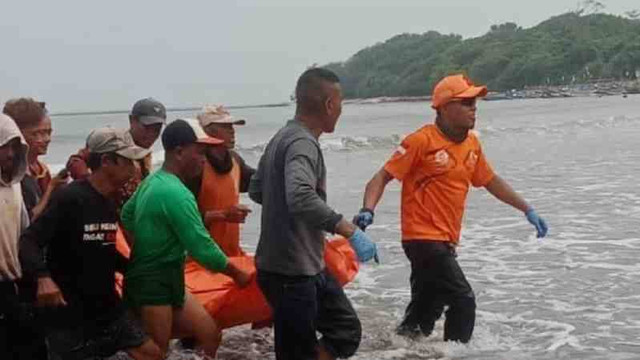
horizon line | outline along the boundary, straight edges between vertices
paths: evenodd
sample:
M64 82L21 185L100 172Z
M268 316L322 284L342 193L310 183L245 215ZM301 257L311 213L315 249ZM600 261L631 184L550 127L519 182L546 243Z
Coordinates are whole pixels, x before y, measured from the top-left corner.
M71 116L94 115L123 114L129 114L131 110L124 110L121 109L117 110L106 110L84 111L67 111L55 112L50 114L51 117L60 116ZM284 107L292 105L292 102L282 102L278 103L273 103L249 105L240 105L224 106L228 109L237 109L260 108L280 107ZM196 111L201 109L201 107L187 106L185 107L170 107L166 109L167 113L173 112L190 111Z

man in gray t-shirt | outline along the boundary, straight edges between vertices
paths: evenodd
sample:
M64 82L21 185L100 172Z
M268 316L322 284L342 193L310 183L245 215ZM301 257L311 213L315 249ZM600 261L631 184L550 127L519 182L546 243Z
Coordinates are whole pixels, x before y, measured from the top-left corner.
M333 359L352 356L358 348L361 335L361 326L356 313L336 280L326 271L323 259L325 232L336 233L349 239L360 260L364 262L376 257L376 247L366 234L326 205L326 169L318 139L321 134L333 132L341 111L342 96L339 80L335 74L322 68L311 68L301 75L296 86L297 109L295 119L288 122L269 142L249 186L250 197L263 206L260 238L255 256L258 273L258 282L274 313L275 348L277 360ZM324 336L319 342L316 336L316 330Z

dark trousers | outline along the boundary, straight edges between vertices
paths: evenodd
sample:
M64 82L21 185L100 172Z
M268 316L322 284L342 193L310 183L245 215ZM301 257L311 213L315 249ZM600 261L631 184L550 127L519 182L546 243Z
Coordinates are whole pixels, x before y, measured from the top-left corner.
M466 279L456 259L455 250L445 242L431 241L403 241L403 248L411 263L411 273L410 277L411 291L411 300L406 310L404 318L398 331L410 331L419 329L427 336L432 332L436 321L442 314L447 305L444 335L444 341L459 341L465 343L469 341L474 330L476 302L473 291Z
M356 351L359 345L361 337L361 325L356 313L342 288L332 276L326 270L314 276L287 276L258 270L257 281L273 312L276 360L307 360L316 359L317 346L321 345L336 358L346 358L352 356ZM316 330L323 336L319 342L316 336Z
M21 302L18 295L16 282L10 281L4 281L0 283L0 359L5 360L16 360L27 359L31 360L46 359L46 349L44 346L43 334L37 326L34 317L32 308Z

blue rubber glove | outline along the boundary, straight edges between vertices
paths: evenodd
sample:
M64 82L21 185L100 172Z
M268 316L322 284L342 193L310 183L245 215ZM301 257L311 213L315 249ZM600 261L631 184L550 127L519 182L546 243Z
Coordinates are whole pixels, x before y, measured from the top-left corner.
M357 215L355 215L352 222L362 230L364 231L367 227L373 223L374 213L372 210L363 207Z
M540 238L545 237L547 233L548 229L548 227L545 221L540 217L539 216L535 210L531 208L526 213L526 217L529 222L536 228L537 232L537 237Z
M357 255L360 262L367 262L373 258L376 263L379 263L377 252L377 248L376 244L372 241L366 233L358 228L349 239L351 246L355 251Z

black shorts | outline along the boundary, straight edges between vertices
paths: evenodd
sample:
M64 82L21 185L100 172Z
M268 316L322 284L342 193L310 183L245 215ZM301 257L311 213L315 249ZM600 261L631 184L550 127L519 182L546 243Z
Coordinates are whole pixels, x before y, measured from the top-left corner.
M74 328L57 329L50 331L47 335L47 344L48 342L50 360L102 359L113 355L118 351L136 348L142 345L148 338L141 325L137 319L129 312L123 312L121 316L110 322L100 329L96 330L88 330L82 327Z

